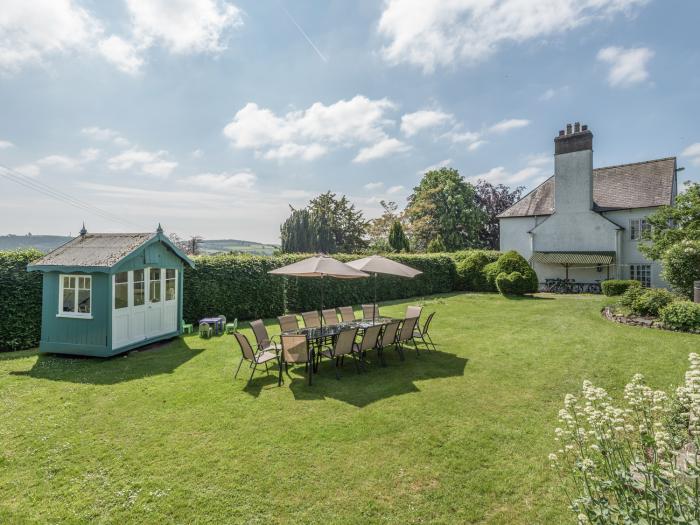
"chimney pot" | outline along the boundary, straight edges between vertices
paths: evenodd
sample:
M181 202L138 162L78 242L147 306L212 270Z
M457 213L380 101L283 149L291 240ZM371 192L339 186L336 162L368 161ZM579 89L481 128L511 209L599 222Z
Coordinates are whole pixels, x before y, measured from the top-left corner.
M571 124L567 124L566 127L566 134L569 135L572 133L572 126Z
M583 131L587 131L588 129L588 125L583 124L581 130Z
M578 133L579 132L581 131L580 126L580 122L575 122L574 125L574 132Z
M560 137L565 135L565 131L564 130L560 130L559 133L559 135Z

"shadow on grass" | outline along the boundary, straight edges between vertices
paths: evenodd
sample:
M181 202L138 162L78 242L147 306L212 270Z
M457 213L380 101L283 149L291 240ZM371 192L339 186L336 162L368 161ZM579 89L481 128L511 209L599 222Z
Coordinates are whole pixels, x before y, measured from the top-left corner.
M162 344L153 345L129 353L107 358L86 357L40 354L30 370L9 372L13 375L26 376L39 379L101 385L109 385L157 375L173 373L176 369L201 353L203 349L190 349L183 339L179 338Z
M310 387L301 367L291 372L292 380L285 374L285 381L297 400L313 400L336 399L358 407L363 407L375 402L396 396L420 391L415 382L425 380L463 376L468 359L440 351L422 352L418 357L413 349L406 349L406 360L401 362L396 352L386 352L387 367L381 367L376 355L370 355L368 364L364 372L357 374L353 362L346 360L345 365L341 370L341 379L336 381L333 363L327 360L322 361L318 373L313 376L313 383Z
M555 300L553 297L537 295L504 295L503 297L510 300L517 301L543 300L552 301L550 300Z

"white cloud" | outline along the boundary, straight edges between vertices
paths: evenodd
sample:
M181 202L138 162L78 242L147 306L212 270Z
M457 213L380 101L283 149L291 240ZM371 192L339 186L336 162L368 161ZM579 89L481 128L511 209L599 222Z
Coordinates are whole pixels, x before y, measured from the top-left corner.
M239 190L243 189L248 190L253 188L257 180L257 176L251 172L246 171L232 174L226 173L204 173L181 179L195 188L202 187L213 190Z
M493 184L503 184L511 186L516 186L523 185L531 188L544 180L551 169L552 158L540 153L539 155L531 155L527 157L525 167L512 173L503 166L495 167L483 173L467 178L470 182L475 183L480 180L484 180Z
M425 129L432 127L440 126L453 121L454 119L453 115L441 111L433 110L422 110L415 112L406 114L402 116L400 130L408 137L412 136Z
M116 35L113 35L98 42L98 48L101 54L110 62L123 72L130 74L136 74L144 64L144 60L140 55L140 51L134 44L127 41Z
M7 149L12 148L15 146L12 142L4 140L0 140L0 149Z
M94 140L101 141L110 141L119 146L129 146L130 142L118 132L112 129L106 128L102 128L95 126L91 127L86 127L81 129L81 133L89 137Z
M15 167L14 170L20 173L29 177L37 177L40 173L40 168L37 164L31 163L20 165Z
M133 168L139 170L145 174L163 178L171 174L178 165L177 162L164 159L168 152L163 150L154 152L132 148L108 159L108 168L115 171L122 171L129 170Z
M484 140L478 140L468 145L470 146L468 146L467 150L471 152L475 151L482 146L488 142Z
M397 153L407 151L411 147L394 138L386 138L377 143L367 147L362 148L352 161L356 163L361 163L380 158Z
M495 124L490 127L489 130L492 133L504 133L513 129L529 126L530 121L526 119L506 119Z
M198 148L194 150L193 150L191 154L192 158L199 159L203 157L204 156L204 152L202 149Z
M4 0L0 12L0 71L14 72L29 64L42 63L48 56L77 51L89 50L91 44L102 31L102 24L86 10L72 0Z
M388 139L385 128L394 123L385 114L396 106L387 99L371 100L359 94L350 100L341 100L328 106L318 101L305 110L295 110L279 116L269 109L260 107L254 103L249 103L237 112L232 121L225 126L223 133L230 141L232 146L237 149L251 149L264 158L279 160L293 158L312 160L325 154L333 147L349 147L365 143L379 143Z
M437 66L449 66L459 61L474 64L487 59L508 41L518 43L564 33L579 26L623 12L630 12L633 8L645 4L648 0L580 0L576 2L566 2L554 0L445 0L387 0L379 22L378 32L389 41L382 51L383 58L391 64L408 63L421 67L424 72L432 72Z
M445 159L433 164L428 166L421 170L416 173L421 176L427 172L441 169L441 168L449 166L452 162L452 159Z
M569 86L563 86L559 88L550 88L546 90L540 95L539 100L542 101L547 101L564 94L569 90Z
M82 165L94 161L99 157L100 151L94 148L88 148L80 151L79 155L75 157L65 155L55 154L44 157L35 162L40 166L53 168L63 170L73 170L80 169Z
M400 185L396 185L391 187L387 189L387 194L392 195L402 192L404 190L404 186Z
M692 163L697 166L700 166L700 142L691 145L684 149L681 156L690 157Z
M649 73L647 69L648 63L654 55L654 52L647 48L636 48L608 47L600 50L597 56L598 60L604 62L610 66L610 70L608 74L608 82L613 87L628 87L646 81L649 77Z
M369 191L379 190L380 189L384 186L383 182L371 182L364 185L364 188Z

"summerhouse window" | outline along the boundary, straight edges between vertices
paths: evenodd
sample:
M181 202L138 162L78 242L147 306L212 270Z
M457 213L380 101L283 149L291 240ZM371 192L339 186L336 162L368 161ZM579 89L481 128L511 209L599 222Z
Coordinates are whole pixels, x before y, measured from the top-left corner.
M114 287L114 309L126 308L129 306L128 295L128 272L121 272L116 274L114 278L115 282Z
M171 301L176 299L176 269L166 269L165 279L165 297L166 301Z
M59 316L91 318L91 276L69 275L61 275L60 278L59 296L60 300L59 309Z
M647 288L651 287L651 266L647 264L634 264L630 266L630 277L632 280L636 280L640 282L642 286Z
M145 273L143 269L138 270L134 270L133 275L133 296L134 306L139 306L144 305L145 299Z
M149 294L149 298L151 303L157 302L161 302L161 270L156 268L151 268L149 278L150 283Z
M630 219L630 240L637 241L642 239L645 232L649 231L651 227L646 219Z

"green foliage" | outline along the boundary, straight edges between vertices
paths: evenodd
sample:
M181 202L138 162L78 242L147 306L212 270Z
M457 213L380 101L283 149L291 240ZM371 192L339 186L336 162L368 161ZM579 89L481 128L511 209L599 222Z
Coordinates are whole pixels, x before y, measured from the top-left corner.
M632 309L637 299L644 293L644 289L640 286L631 286L624 292L620 298L619 303L622 306L626 308Z
M638 315L658 316L661 309L674 301L678 298L666 289L647 289L643 291L632 301L631 310Z
M281 247L282 252L289 253L299 252L300 253L307 253L315 251L316 243L311 215L308 209L305 208L300 210L292 209L291 214L280 227Z
M430 241L427 247L426 251L429 253L442 253L447 251L445 244L442 239L442 238L439 234L437 237Z
M26 268L29 263L41 257L42 253L34 249L24 249L13 251L0 251L0 312L0 351L15 350L34 347L39 343L41 330L42 275L37 272L27 272Z
M663 254L662 261L663 268L662 275L667 282L671 285L674 290L689 298L693 296L693 282L700 280L700 240L684 240L672 246Z
M443 168L427 172L409 197L405 215L410 222L414 249L425 250L430 242L440 235L447 251L479 246L478 233L486 218L484 213L477 204L474 187L460 176L457 170L450 168Z
M641 283L636 280L631 280L611 279L602 282L601 286L603 294L607 296L618 296L623 294L631 287L636 287L641 288Z
M663 206L647 218L652 230L646 234L648 242L640 244L639 250L649 258L660 261L667 250L683 241L700 241L700 183L691 183L685 190L677 196L674 206Z
M662 322L668 327L678 330L688 331L691 330L700 330L700 304L687 301L676 301L667 305L660 310L659 315Z
M509 274L502 272L496 277L496 286L499 292L503 295L523 295L532 292L532 279L516 271Z
M467 291L495 292L496 290L489 282L484 271L485 267L491 263L495 263L500 255L500 252L483 250L471 250L469 251L457 252L454 257L456 261L456 272L455 289Z
M539 286L537 274L528 263L518 252L512 250L500 255L496 262L487 264L484 268L484 273L487 283L497 288L497 279L503 272L508 276L515 272L519 273L524 281L518 279L517 288L524 290L518 293L534 293L538 291Z
M388 237L388 241L391 248L396 252L409 252L410 248L409 241L404 232L401 222L396 219L392 224Z

